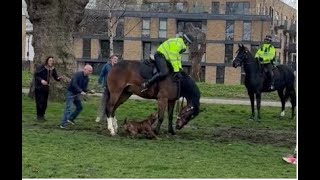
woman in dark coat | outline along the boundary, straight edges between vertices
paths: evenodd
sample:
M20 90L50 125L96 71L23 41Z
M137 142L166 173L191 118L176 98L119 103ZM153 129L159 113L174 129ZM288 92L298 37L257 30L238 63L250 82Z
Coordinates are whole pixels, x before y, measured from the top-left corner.
M58 77L56 70L53 65L54 61L52 56L48 56L44 64L40 65L36 70L34 74L35 82L35 96L37 115L37 120L42 121L46 120L44 115L47 107L47 103L48 99L50 82L51 77L53 77L56 81L60 81L62 77Z

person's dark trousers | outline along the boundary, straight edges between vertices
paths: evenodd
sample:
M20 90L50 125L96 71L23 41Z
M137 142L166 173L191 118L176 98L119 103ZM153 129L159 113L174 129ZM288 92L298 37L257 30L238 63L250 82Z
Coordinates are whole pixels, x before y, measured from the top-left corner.
M49 88L36 88L35 91L36 110L37 112L37 120L45 120L44 117L46 111L48 98L49 92Z
M270 81L270 85L274 86L272 85L274 85L273 70L273 65L270 63L266 63L268 64L264 64L264 68L267 73L268 78Z
M104 87L106 88L103 88L102 98L101 99L100 106L98 112L98 118L99 116L101 120L104 120L106 115L106 107L107 101L109 98L109 96L110 92L106 89L109 87Z
M73 122L83 109L82 104L80 98L79 99L80 94L78 95L74 95L72 92L68 91L67 90L66 99L66 104L64 114L62 119L61 120L61 125L64 126L67 122L67 120L69 120ZM74 112L71 112L72 106L72 102L76 107L76 108Z
M168 69L166 61L164 56L160 53L156 53L154 56L156 64L156 66L158 73L154 75L153 76L152 78L148 80L148 84L149 86L153 84L156 80L164 77L168 74Z

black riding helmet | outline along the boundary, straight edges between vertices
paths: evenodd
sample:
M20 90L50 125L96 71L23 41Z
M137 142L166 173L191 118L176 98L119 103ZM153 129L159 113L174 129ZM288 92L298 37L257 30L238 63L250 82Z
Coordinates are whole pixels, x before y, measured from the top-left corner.
M182 39L183 37L183 39L186 44L190 44L194 42L194 37L190 34L183 34Z

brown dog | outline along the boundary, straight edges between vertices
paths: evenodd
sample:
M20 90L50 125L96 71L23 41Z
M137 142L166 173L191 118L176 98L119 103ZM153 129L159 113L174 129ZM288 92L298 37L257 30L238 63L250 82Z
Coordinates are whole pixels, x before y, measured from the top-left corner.
M124 128L129 135L131 135L131 137L135 137L139 134L144 134L148 136L152 135L151 136L151 138L155 138L158 139L158 138L155 134L152 129L152 125L157 119L157 115L153 114L152 114L145 120L140 122L132 121L127 122L127 118L125 119L124 124Z

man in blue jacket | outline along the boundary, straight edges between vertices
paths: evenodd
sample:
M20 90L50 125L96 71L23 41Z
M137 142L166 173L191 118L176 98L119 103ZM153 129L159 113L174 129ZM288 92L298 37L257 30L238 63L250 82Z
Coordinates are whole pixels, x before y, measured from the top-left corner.
M100 103L100 107L98 109L96 120L96 122L100 122L101 118L104 118L105 114L105 104L109 95L106 90L107 88L107 76L110 71L113 65L114 66L118 61L118 57L115 55L111 55L109 58L109 59L108 63L105 64L102 69L99 77L98 82L101 86L103 94L103 96Z
M64 114L61 120L60 128L64 129L68 123L73 124L74 124L74 121L83 109L81 101L79 97L81 95L86 95L86 93L92 92L94 91L88 91L89 74L90 75L91 75L93 69L91 65L85 65L85 66L82 71L75 72L67 88L66 100L66 104ZM71 103L73 103L76 107L75 111L71 113Z

